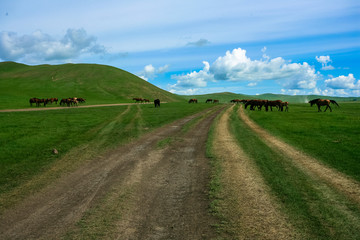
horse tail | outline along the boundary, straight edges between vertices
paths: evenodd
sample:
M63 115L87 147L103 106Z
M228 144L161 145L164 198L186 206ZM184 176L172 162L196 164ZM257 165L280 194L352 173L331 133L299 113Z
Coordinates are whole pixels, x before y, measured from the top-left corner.
M338 103L334 100L330 100L331 103L334 104L335 104L339 107Z

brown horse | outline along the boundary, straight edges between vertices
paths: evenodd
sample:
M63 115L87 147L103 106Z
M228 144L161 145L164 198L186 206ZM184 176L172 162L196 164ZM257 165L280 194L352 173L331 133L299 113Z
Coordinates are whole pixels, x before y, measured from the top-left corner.
M250 106L250 110L255 110L256 106L258 109L259 110L261 110L262 106L266 105L267 100L250 100L246 102L245 105L245 109L247 109L247 106L251 105Z
M191 99L187 102L190 103L197 103L198 102L197 99Z
M287 102L282 102L280 108L281 106L281 111L283 111L284 110L284 106L285 107L285 111L288 112L288 107L289 103Z
M208 102L212 103L213 101L213 99L207 99L205 103L210 103Z
M143 103L142 102L145 100L142 98L133 98L133 101L134 99L136 103L139 102Z
M215 99L214 98L213 103L219 103L219 100Z
M281 110L281 106L282 102L281 100L273 100L275 101L268 100L270 101L266 101L265 105L266 111L268 111L268 107L270 107L271 112L272 111L272 107L277 107L279 111Z
M311 104L312 107L315 103L318 107L318 112L322 112L321 111L320 107L322 106L326 106L325 111L324 109L324 113L329 107L331 113L332 111L332 110L330 106L330 103L335 104L339 107L339 106L335 100L323 99L321 99L317 98L319 99L314 99L308 102Z

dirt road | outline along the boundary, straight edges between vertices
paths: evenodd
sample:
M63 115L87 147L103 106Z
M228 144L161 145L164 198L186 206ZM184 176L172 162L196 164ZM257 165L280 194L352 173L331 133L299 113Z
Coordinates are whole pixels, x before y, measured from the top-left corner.
M86 108L103 107L118 106L133 105L137 105L141 103L118 103L119 104L107 104L89 105L80 105L72 107L66 107L68 106L63 107L59 106L55 107L38 107L19 109L4 109L0 110L0 112L20 112L35 111L39 111L56 110L63 109L82 108ZM143 104L153 104L151 103L142 103ZM162 104L165 103L167 102L162 102Z
M38 193L30 197L14 208L5 212L0 218L0 239L59 239L63 238L74 239L100 238L105 239L210 239L216 235L210 225L214 222L208 211L207 185L209 180L209 168L208 161L205 155L205 146L208 130L214 118L224 106L220 106L180 120L156 130L151 133L132 143L117 149L106 156L93 160L76 171L65 176L55 183ZM199 121L185 133L182 129L184 125L200 117ZM160 142L169 142L172 144L157 144Z

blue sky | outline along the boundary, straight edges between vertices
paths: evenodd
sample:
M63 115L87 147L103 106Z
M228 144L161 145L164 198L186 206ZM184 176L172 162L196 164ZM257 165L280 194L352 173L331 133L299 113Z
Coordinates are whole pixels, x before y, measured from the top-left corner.
M263 0L244 1L238 0L205 1L175 0L134 0L130 1L116 0L88 1L58 0L0 0L0 60L21 62L29 65L75 63L93 63L110 65L130 72L139 76L157 86L177 94L201 94L219 92L230 92L248 94L276 93L285 94L315 94L335 96L360 96L360 0L275 0L271 1Z

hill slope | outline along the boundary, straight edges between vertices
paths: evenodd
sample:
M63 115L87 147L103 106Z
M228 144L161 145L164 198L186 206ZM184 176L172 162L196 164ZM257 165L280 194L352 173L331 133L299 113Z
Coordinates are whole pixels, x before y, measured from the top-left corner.
M152 100L159 98L163 101L171 102L184 100L182 97L168 92L159 88L128 72L114 67L102 65L90 64L39 65L37 66L31 66L10 62L2 62L0 65L0 108L21 108L30 106L28 100L33 97L43 98L58 97L56 98L79 97L85 98L89 104L132 102L132 97L140 97Z

